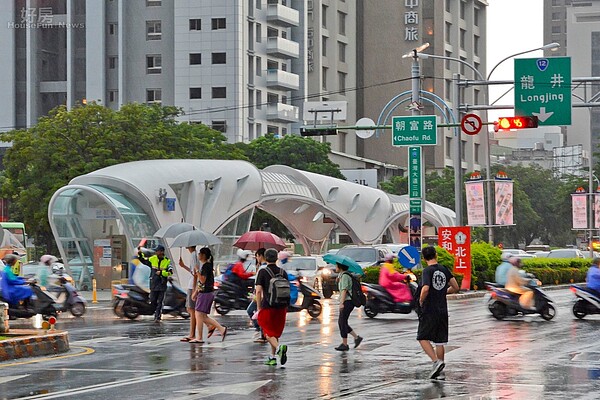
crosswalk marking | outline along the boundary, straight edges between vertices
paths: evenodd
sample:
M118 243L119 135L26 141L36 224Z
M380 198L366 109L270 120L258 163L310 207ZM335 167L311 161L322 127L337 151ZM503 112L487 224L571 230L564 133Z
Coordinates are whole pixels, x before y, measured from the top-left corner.
M89 338L91 339L79 340L70 342L71 345L81 345L79 346L91 345L110 342L125 340L131 340L127 337L119 336L106 336L108 337Z

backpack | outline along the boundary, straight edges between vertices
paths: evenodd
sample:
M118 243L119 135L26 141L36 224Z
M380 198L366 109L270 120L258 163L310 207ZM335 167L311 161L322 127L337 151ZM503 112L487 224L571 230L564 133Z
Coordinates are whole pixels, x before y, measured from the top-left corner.
M234 263L232 263L228 265L223 273L223 277L225 281L230 281L231 276L233 275L233 271Z
M287 307L290 303L291 292L290 291L290 284L287 278L283 274L283 270L280 270L281 275L275 276L270 268L267 267L265 268L271 277L269 284L269 294L267 302L270 307L277 308L282 308Z
M350 296L351 294L351 300L354 306L358 308L365 305L367 300L366 297L362 291L361 283L359 281L355 276L351 274L346 272L350 277L352 281L352 286Z

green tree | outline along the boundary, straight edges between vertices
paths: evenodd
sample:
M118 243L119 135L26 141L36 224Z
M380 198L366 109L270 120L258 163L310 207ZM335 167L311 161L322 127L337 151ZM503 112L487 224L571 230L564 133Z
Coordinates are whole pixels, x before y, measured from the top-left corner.
M49 228L47 213L49 201L54 192L75 177L108 166L129 161L177 158L228 159L246 159L244 153L228 143L222 134L203 125L193 125L177 122L175 118L181 114L177 107L163 107L156 105L127 104L117 111L93 103L85 106L74 107L70 110L63 106L57 107L31 128L0 133L0 140L12 143L3 160L5 168L1 189L2 196L10 200L13 219L23 221L38 244L46 247L48 251L54 250L53 237Z
M318 142L310 138L306 138L296 135L286 135L282 138L278 138L273 134L268 134L254 140L247 145L239 146L245 149L246 155L250 161L254 163L258 168L262 169L268 166L277 164L289 166L297 169L334 177L341 179L345 179L341 173L338 166L328 159L328 155L330 152L330 144Z

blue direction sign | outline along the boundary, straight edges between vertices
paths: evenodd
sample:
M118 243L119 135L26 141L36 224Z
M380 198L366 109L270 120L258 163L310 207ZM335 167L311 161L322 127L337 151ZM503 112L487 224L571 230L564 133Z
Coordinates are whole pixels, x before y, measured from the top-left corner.
M515 116L537 116L539 125L571 125L571 61L570 57L551 57L536 59L515 59Z
M401 265L406 268L411 269L415 267L420 264L420 254L417 248L410 246L404 246L398 253L398 259Z

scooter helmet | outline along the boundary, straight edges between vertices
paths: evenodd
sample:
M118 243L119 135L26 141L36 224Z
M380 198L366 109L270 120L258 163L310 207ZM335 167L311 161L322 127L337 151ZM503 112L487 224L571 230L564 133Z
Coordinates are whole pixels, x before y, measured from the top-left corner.
M58 264L56 263L52 265L52 272L55 274L60 274L64 273L65 268L64 267L62 264Z
M3 258L2 260L6 263L9 264L18 260L18 256L17 256L13 254L6 254Z
M45 264L50 265L58 261L58 260L55 256L46 254L46 255L41 256L40 261L41 263Z
M248 259L249 256L252 255L252 251L248 250L238 249L236 253L239 259L244 261L244 260Z

